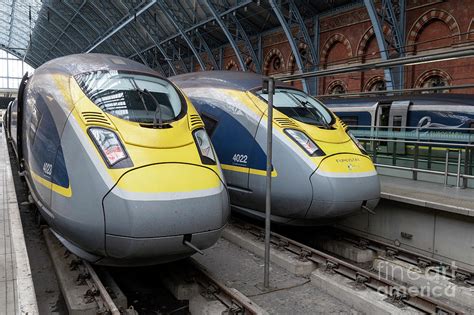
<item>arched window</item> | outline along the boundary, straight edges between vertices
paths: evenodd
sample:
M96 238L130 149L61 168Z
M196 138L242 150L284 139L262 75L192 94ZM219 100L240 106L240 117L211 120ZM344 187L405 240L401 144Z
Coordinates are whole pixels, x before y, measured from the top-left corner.
M263 74L268 75L276 73L280 73L285 71L284 59L282 54L279 50L274 48L268 52L264 60Z
M451 83L451 76L446 71L439 69L433 69L426 71L420 75L416 81L415 86L417 88L445 87L448 87ZM448 93L450 89L439 89L437 90L423 91L423 93Z
M345 88L342 84L338 83L333 85L328 89L328 94L332 94L334 95L338 94L342 94L346 93L346 89Z
M330 83L329 84L326 90L326 94L334 94L332 95L339 94L343 94L347 92L347 87L346 83L342 80L338 80L340 79L336 80L335 80Z
M386 84L385 80L381 77L380 76L376 76L369 80L366 85L364 90L368 92L381 91L385 91L386 89Z
M422 82L421 87L424 88L436 87L440 87L449 86L448 82L446 78L440 75L433 75L428 77ZM424 91L421 93L446 93L450 91L446 89L439 89L441 90Z
M282 63L282 62L279 56L276 56L271 60L272 70L276 72L280 70Z

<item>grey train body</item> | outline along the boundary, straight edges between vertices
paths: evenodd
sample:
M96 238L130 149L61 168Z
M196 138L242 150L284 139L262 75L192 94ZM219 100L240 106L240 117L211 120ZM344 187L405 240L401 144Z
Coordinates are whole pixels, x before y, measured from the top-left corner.
M92 71L127 71L157 77L157 73L143 65L121 57L94 54L72 55L51 61L38 68L30 79L25 77L19 90L18 106L9 106L7 119L12 121L6 126L33 197L42 215L61 242L73 253L91 262L104 265L124 266L147 265L167 262L187 257L196 252L182 242L185 238L199 249L208 248L216 242L227 221L230 212L227 190L218 173L206 166L180 162L154 163L130 169L115 182L107 173L107 169L90 138L80 125L73 113L76 104L72 104L71 83L64 79L74 80L75 75ZM207 175L219 178L220 188L185 197L140 193L126 194L118 188L119 181L127 181L127 175L140 169L150 169L172 164L202 169ZM118 163L118 167L130 167L134 161L125 160ZM142 181L153 181L158 179L146 177ZM17 114L21 123L16 121Z
M237 93L251 93L262 86L262 76L257 74L228 71L213 71L180 75L169 78L180 87L192 101L206 124L206 119L218 120L221 127L228 130L222 132L226 137L221 137L217 128L211 138L220 160L229 190L232 210L256 218L264 218L265 206L266 182L265 171L267 136L267 127L266 108L257 106L260 110L251 110L245 102L254 102ZM360 211L362 203L372 209L378 204L380 193L380 185L376 172L356 177L340 177L319 173L315 164L307 155L295 149L291 139L284 134L273 131L273 167L278 175L272 177L272 222L290 225L321 225L334 222L334 220ZM249 172L235 171L232 157L247 156L250 167ZM230 155L228 150L235 150Z

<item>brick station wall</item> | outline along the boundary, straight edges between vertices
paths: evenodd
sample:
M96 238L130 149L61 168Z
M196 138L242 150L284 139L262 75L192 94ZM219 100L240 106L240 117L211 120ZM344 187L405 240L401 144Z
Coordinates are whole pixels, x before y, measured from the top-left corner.
M436 51L444 51L474 44L474 1L452 0L443 1L431 0L411 0L407 2L406 15L406 39L405 43L407 54L419 54ZM352 10L321 18L320 25L319 60L320 68L344 67L345 65L362 63L380 58L379 49L367 11L364 6ZM439 75L446 79L450 85L474 83L474 63L472 58L444 61L434 63L405 66L404 88L420 87L431 75ZM296 70L291 50L283 31L279 29L262 37L262 47L263 51L262 66L264 74L292 73ZM367 91L373 83L383 78L383 70L376 70L359 73L352 73L330 76L319 79L318 86L318 94L326 94L335 85L340 84L349 92ZM223 61L223 68L230 70L241 70L233 50L229 46L224 48ZM312 36L313 26L309 20L307 24ZM465 93L474 93L474 89L457 91ZM300 81L293 84L301 87ZM390 29L384 29L384 33L389 33ZM245 61L252 64L250 59Z

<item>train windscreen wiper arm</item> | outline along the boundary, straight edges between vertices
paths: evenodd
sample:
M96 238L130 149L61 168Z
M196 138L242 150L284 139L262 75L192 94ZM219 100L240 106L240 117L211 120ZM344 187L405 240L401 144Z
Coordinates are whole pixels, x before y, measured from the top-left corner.
M162 113L161 109L161 105L152 93L146 89L144 89L143 92L150 96L153 100L156 106L156 107L153 119L153 127L156 128L161 128L163 125ZM156 118L157 112L159 115L159 122L157 126Z

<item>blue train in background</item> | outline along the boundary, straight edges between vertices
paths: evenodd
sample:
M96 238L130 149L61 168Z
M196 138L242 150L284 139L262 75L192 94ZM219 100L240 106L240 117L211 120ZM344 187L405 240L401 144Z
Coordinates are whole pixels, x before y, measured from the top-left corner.
M391 126L395 128L417 127L421 130L468 128L474 128L474 96L466 94L430 94L424 95L383 96L360 98L326 98L322 99L326 106L330 108L333 112L349 126L369 126L386 127ZM463 132L469 132L469 130L463 130Z

